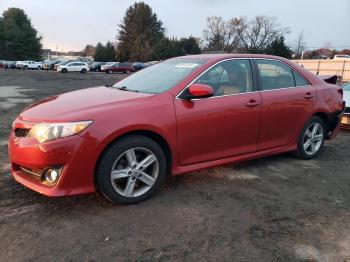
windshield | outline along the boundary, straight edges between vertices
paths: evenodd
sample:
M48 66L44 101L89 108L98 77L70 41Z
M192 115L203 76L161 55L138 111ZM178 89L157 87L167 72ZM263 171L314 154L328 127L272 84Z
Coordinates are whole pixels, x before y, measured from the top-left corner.
M208 60L204 59L178 58L174 58L154 65L142 70L135 73L129 77L122 80L114 85L112 86L116 88L121 88L133 91L158 94L168 90L177 84L196 69L202 65L208 62Z
M350 82L346 84L341 88L345 91L350 91Z
M104 65L108 65L107 66L109 65L113 65L117 63L115 62L108 62Z

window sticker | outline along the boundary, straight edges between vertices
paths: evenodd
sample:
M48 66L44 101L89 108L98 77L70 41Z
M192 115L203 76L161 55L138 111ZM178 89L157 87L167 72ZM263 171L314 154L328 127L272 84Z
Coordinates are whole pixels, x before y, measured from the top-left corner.
M198 66L200 64L192 63L178 63L180 64L176 64L175 67L178 68L194 68Z

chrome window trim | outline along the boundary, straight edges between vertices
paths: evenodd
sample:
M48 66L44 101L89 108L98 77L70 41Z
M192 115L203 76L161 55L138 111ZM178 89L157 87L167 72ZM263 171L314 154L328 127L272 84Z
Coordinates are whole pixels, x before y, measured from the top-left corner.
M292 75L294 71L308 83L308 85L281 88L266 90L258 90L247 92L234 94L217 96L212 96L205 99L209 99L222 97L233 96L248 94L260 92L268 92L272 91L290 89L295 88L308 87L312 86L309 81L304 78L299 72L294 69L289 65L283 61L281 60L270 58L258 58L249 57L245 58L228 58L217 62L208 68L204 71L187 85L183 88L175 98L177 100L184 100L186 99L182 99L178 96L181 96L184 91L204 74L215 66L222 62L234 60L267 60L274 61L282 63L287 66L292 71ZM197 100L201 100L204 98L193 98L195 99L190 99L195 101ZM251 71L255 70L251 65ZM258 82L258 87L261 88L259 84ZM252 73L252 79L253 77L253 71Z
M235 60L252 60L251 56L246 58L229 58L221 60L212 65L204 71L187 85L183 88L175 98L177 100L184 100L186 99L182 99L178 96L181 96L184 91L197 80L208 71L217 65L223 62ZM223 97L231 96L242 95L249 93L255 93L260 91L258 90L254 90L256 91L253 91L241 93L226 95L217 96L213 96L206 98L209 99ZM252 80L253 82L254 83L253 70L252 64L250 67L251 69ZM193 100L201 100L204 98L193 98L195 99L190 99ZM253 89L254 87L254 85L253 84Z

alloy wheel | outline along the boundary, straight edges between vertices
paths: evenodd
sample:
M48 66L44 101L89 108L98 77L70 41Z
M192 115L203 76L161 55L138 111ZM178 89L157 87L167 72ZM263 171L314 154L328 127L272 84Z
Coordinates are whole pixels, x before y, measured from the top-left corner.
M126 151L120 155L114 163L111 172L111 182L114 189L117 193L125 197L136 197L140 196L144 194L152 188L157 179L159 172L159 162L156 156L153 152L148 149L140 147L132 148Z
M303 148L306 154L311 156L317 153L321 147L323 142L324 136L324 132L323 128L321 124L317 122L312 122L307 128L304 134L303 143Z

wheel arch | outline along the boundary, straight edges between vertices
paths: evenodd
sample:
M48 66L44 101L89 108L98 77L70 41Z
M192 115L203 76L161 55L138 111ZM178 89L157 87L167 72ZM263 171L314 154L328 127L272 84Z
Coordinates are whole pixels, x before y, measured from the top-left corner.
M148 130L132 130L134 131L129 131L119 135L118 136L114 138L106 144L100 153L96 161L94 171L94 183L96 191L100 191L99 190L96 179L96 175L100 160L105 151L114 143L123 138L133 135L138 135L146 137L151 139L155 141L161 147L164 152L166 158L167 168L167 174L166 172L167 177L171 176L171 172L173 163L173 159L172 158L173 154L170 147L168 142L167 141L163 136L156 132Z
M329 114L328 114L324 112L318 112L316 113L312 116L316 116L320 118L321 118L325 125L327 129L327 133L329 131L330 127L330 119Z

